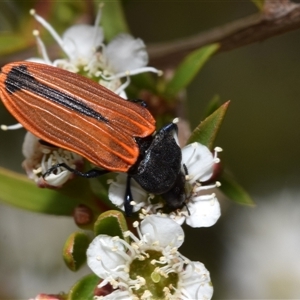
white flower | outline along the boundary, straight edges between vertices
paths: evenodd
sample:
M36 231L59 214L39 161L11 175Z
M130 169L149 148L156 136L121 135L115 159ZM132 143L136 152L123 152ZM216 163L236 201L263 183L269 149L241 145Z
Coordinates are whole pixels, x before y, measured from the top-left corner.
M223 150L218 147L215 148L215 152L214 156L207 147L199 143L192 143L182 149L182 162L186 167L188 171L187 182L188 187L191 191L187 204L187 208L182 209L183 213L181 215L185 216L187 224L192 227L208 227L214 225L221 216L220 205L214 193L209 194L203 193L210 189L220 186L219 182L207 185L203 185L202 183L208 181L213 175L215 164L219 163L220 161L216 154ZM176 218L174 212L171 216ZM180 221L182 221L181 217Z
M110 295L98 297L101 299L175 299L211 299L213 291L209 273L201 262L192 262L177 251L184 241L184 233L180 225L168 218L161 216L152 215L145 218L137 229L139 239L130 232L125 232L124 236L129 237L132 242L129 243L117 237L112 237L105 235L100 235L95 238L89 246L87 253L87 263L94 273L103 279L99 286L100 287L111 284L114 290Z
M127 34L120 34L110 42L107 46L104 51L104 55L107 60L107 69L112 71L114 73L119 73L141 68L146 66L148 63L148 56L144 42L140 39L134 39L131 35Z
M125 98L124 91L130 82L130 76L145 72L152 72L160 74L162 72L152 67L146 67L148 60L148 56L145 45L141 39L135 39L128 34L120 34L116 37L106 46L103 42L103 31L99 24L101 16L101 9L99 9L95 24L92 26L83 24L79 25L75 25L67 29L61 38L51 25L33 10L30 12L42 26L47 29L58 44L65 53L67 58L56 59L52 62L49 57L45 46L40 38L37 30L34 31L39 49L43 59L37 58L29 58L30 61L40 62L53 65L76 73L80 72L88 77L99 78L98 82L104 86ZM126 82L121 82L124 77Z
M39 187L60 187L68 180L73 177L74 174L62 167L59 167L50 174L44 177L43 176L44 173L53 166L60 163L64 163L70 167L74 169L83 164L82 158L78 155L69 151L49 145L45 145L35 136L29 132L27 132L24 141L22 151L25 158L22 165L30 179L34 180Z
M220 186L219 182L208 184L203 184L211 178L213 174L215 164L219 163L219 159L216 154L222 150L218 147L215 148L215 154L212 154L210 150L205 146L198 143L193 143L186 146L182 149L182 164L184 164L188 172L186 179L186 183L185 187L187 192L186 206L179 210L170 213L168 216L180 224L185 222L192 227L208 227L214 225L221 215L220 205L216 197L215 193L207 193L207 190ZM162 208L164 204L152 204L151 199L153 195L149 196L147 192L140 187L132 178L131 181L131 187L133 199L133 212L136 212L143 208L143 214L154 214ZM124 210L124 198L126 191L126 181L127 175L123 174L119 174L114 181L109 181L110 185L109 190L109 199L120 209Z

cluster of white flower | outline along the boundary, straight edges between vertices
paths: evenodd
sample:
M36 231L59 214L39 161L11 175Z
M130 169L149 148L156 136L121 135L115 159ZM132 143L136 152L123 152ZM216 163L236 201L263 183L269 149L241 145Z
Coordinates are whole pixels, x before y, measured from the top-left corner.
M134 224L140 237L138 238L130 232L124 232L124 236L130 238L130 243L117 237L112 237L105 235L100 235L95 238L89 246L87 253L87 260L89 267L93 270L95 274L104 279L100 284L100 287L110 284L113 288L113 292L106 296L95 297L98 299L175 299L211 299L213 292L213 288L210 280L210 276L204 265L199 262L190 261L177 251L184 241L184 232L180 225L168 218L162 216L152 215L145 218L138 228L138 223Z
M150 195L132 179L131 188L134 201L132 204L134 212L140 211L141 224L135 224L139 238L130 232L124 232L124 239L102 235L96 236L87 250L88 265L102 280L100 288L108 284L112 286L112 292L105 296L97 297L104 299L211 299L213 290L209 274L202 263L190 261L177 251L184 240L184 233L181 226L184 222L192 227L206 227L214 225L220 216L220 206L214 192L207 194L206 191L218 187L220 182L209 182L213 176L215 165L219 163L218 153L222 148L216 147L213 154L206 146L193 142L182 149L182 164L186 172L186 186L187 196L186 205L181 209L169 214L162 213L162 204L152 202L153 195ZM144 72L150 72L161 73L153 67L147 67L148 57L143 41L126 34L119 35L106 46L103 42L103 33L102 28L98 26L100 20L101 10L99 12L94 26L84 25L76 25L71 27L60 37L50 24L32 10L30 14L49 31L66 55L66 58L51 61L47 53L46 48L39 36L38 30L34 32L42 58L31 58L32 61L48 64L74 72L79 72L85 76L89 77L120 95L126 99L125 89L131 80L129 76ZM66 170L58 169L56 173L48 175L43 179L42 174L53 165L63 162L75 169L82 162L82 158L68 151L41 144L38 139L28 133L25 139L23 150L26 159L23 164L30 178L32 178L40 185L62 186L73 174ZM115 180L109 182L109 198L118 208L123 209L126 186L126 174L118 174ZM140 268L141 264L148 267Z

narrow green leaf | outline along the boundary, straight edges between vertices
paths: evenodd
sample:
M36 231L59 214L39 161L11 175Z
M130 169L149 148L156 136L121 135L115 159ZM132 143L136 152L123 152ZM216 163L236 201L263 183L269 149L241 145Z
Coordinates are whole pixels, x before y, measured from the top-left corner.
M165 93L168 97L172 97L176 95L183 89L187 87L188 85L208 60L219 48L219 44L210 44L212 45L205 46L192 52L188 55L185 58L181 63L175 72L174 76L167 84L165 89Z
M72 287L70 291L67 299L70 300L94 300L95 292L95 290L100 281L100 278L93 274L92 274L83 278L79 281Z
M0 168L0 201L24 209L36 212L58 215L64 215L68 216L72 215L74 207L78 205L80 201L80 197L71 197L61 193L60 190L40 189L31 181L22 175L2 168Z
M224 172L220 177L219 180L221 182L221 186L219 188L229 199L236 203L249 206L255 206L254 202L247 192L236 182L234 178L227 173Z
M124 216L121 212L115 210L111 210L105 212L100 215L94 225L94 231L96 236L100 234L106 234L112 236L118 236L123 239L123 232L127 230L127 225L126 220Z
M122 6L121 1L115 0L113 1L105 1L104 4L102 11L103 13L101 19L101 24L103 27L105 37L106 41L111 41L114 37L120 33L125 33L129 32L128 26L124 15ZM99 1L94 1L98 4L99 4Z
M85 263L86 259L86 251L90 242L89 238L85 233L81 232L74 232L74 233L70 235L65 244L63 250L63 257L64 261L69 269L73 271L76 271Z
M262 10L264 5L264 0L251 0L257 7L259 10Z
M227 101L214 112L210 115L195 128L190 137L187 144L193 143L194 142L198 142L206 146L211 149L212 149L215 139L222 123L228 107L230 101Z

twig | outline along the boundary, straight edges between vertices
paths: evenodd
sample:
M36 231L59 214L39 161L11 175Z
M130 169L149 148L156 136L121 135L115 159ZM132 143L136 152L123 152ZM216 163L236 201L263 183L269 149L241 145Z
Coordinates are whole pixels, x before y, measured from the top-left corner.
M233 22L190 37L163 43L149 45L148 50L150 58L150 64L160 68L170 67L176 65L188 53L200 47L213 43L221 43L218 52L232 50L250 44L262 41L277 35L300 28L300 4L296 4L287 0L265 0L264 10L261 12Z

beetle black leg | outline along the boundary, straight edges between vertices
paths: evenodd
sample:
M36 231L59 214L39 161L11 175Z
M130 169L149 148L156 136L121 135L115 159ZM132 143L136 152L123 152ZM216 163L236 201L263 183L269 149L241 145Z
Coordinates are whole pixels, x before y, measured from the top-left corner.
M124 200L124 207L126 215L126 216L130 217L132 215L133 209L131 202L133 201L133 199L130 184L131 178L132 177L128 175L127 178L126 186L126 190Z
M183 168L186 176L188 176L188 170L185 164L183 164Z
M76 175L87 178L92 178L100 176L110 172L111 171L106 170L92 169L86 172L81 172L77 170L72 168L66 164L64 163L60 163L53 166L42 175L44 179L45 177L45 176L49 175L58 168L61 167L63 167Z

